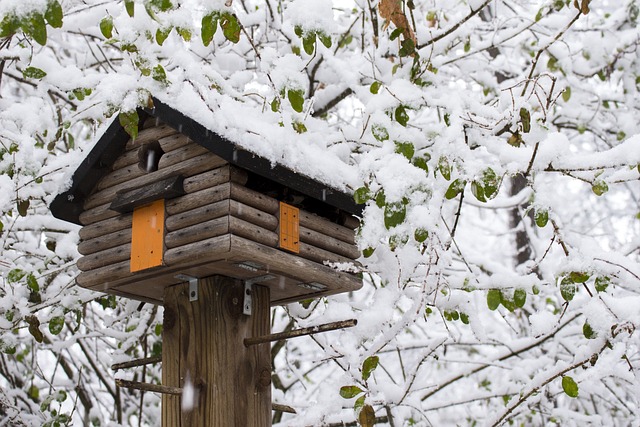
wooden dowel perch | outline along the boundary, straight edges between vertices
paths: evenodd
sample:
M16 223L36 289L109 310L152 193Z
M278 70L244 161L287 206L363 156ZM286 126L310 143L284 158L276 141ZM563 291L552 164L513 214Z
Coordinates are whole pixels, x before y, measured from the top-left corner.
M116 386L124 388L137 389L137 390L154 392L163 394L178 395L182 394L183 389L179 387L174 387L154 384L138 382L119 379L116 379Z
M162 363L162 356L157 356L155 357L151 357L132 360L131 361L114 364L111 367L112 370L117 371L117 370L129 368L151 364Z
M274 411L278 411L288 413L297 414L297 413L294 408L291 407L287 405L278 404L276 403L272 403L272 410Z
M244 339L245 346L249 346L286 339L309 335L350 327L357 325L357 319L350 319L343 321L335 322L304 328L278 333Z

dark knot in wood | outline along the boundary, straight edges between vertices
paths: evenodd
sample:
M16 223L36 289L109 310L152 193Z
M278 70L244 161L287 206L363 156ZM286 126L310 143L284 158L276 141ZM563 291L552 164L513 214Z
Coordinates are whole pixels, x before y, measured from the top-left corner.
M176 314L173 309L165 307L164 311L163 322L163 329L167 331L172 329L175 325L176 321Z
M271 385L271 373L270 369L263 368L260 372L258 379L258 384L259 388L264 389L265 389Z

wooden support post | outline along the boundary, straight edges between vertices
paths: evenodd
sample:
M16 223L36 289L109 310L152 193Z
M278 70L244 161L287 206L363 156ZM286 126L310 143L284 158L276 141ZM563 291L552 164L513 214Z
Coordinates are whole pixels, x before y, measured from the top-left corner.
M242 281L220 276L198 279L197 300L190 301L188 282L166 288L164 297L163 358L163 385L182 388L183 396L162 395L162 427L184 427L199 426L226 427L230 426L263 427L271 425L271 382L270 347L267 343L247 348L243 342L244 338L269 334L269 288L253 284L251 297L252 303L251 315L243 314L245 287Z

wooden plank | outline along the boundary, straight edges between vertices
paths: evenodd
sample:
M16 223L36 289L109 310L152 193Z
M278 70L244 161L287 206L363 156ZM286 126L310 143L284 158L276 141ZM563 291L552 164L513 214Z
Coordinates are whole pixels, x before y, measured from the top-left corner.
M128 259L131 252L131 244L127 243L86 256L79 258L76 264L81 271L89 271L117 263Z
M178 133L176 130L165 124L161 124L161 125L144 129L139 132L137 138L134 140L129 140L126 145L126 149L129 150L135 149L140 147L140 146L174 134Z
M160 158L158 166L158 170L180 163L197 156L208 153L211 154L208 149L195 143L191 143L176 149L165 154Z
M278 212L279 206L279 202L275 199L258 192L234 183L231 186L231 198L235 200L268 213L275 214Z
M143 171L132 173L128 176L122 172L124 174L118 178L118 183L106 188L98 185L99 190L88 197L84 204L84 209L91 209L111 202L117 192L121 190L139 188L173 175L180 174L186 177L190 177L206 171L218 168L226 163L224 160L210 153L206 153L198 156L151 173L141 172ZM106 179L113 175L129 169L129 167L113 172L103 179Z
M176 230L168 233L165 238L165 243L167 248L174 248L221 235L229 233L229 217L225 215L211 220L200 222L194 225Z
M355 244L355 234L354 230L334 223L322 217L305 211L300 211L300 225L307 228L332 237L352 245Z
M78 252L83 255L89 255L98 252L127 243L131 243L131 232L130 228L126 228L111 233L105 236L100 236L86 240L80 242L78 246Z
M126 214L124 215L120 215L114 218L92 223L83 227L79 231L79 236L81 240L88 240L92 239L125 229L130 228L132 221L132 214Z
M275 231L278 226L278 219L273 215L234 200L230 200L230 214L233 216L261 227L267 230Z
M234 235L247 238L254 241L270 247L276 247L278 244L279 238L277 233L263 228L251 223L235 217L229 217L229 231Z
M300 240L305 243L318 247L348 258L353 259L359 258L361 254L357 247L357 246L349 244L311 229L304 227L300 227Z
M172 232L181 229L223 216L229 215L229 199L225 199L217 202L207 204L203 206L194 209L168 216L166 223L167 231Z
M178 198L167 201L167 215L175 215L179 213L184 212L203 206L228 199L230 192L230 183L224 183L214 187L208 188L188 194Z
M217 260L223 254L230 252L230 234L225 235L214 237L189 244L166 250L164 258L166 265L170 266L191 265L203 262L207 260Z
M183 185L184 177L180 175L176 175L150 184L144 187L131 190L122 190L118 192L109 208L120 213L125 213L133 211L137 207L141 206L160 199L170 199L186 194Z
M244 346L243 339L255 336L259 336L269 332L269 288L254 286L252 292L252 316L242 314L242 304L244 293L244 283L231 278L216 276L198 280L199 293L197 301L188 301L188 283L171 287L165 290L165 316L163 327L163 375L163 384L176 387L184 387L187 379L198 386L193 409L189 411L182 410L180 398L163 395L162 408L162 425L166 427L221 426L266 427L271 425L271 386L270 348L268 344L262 344L256 349Z
M165 200L161 199L156 201L149 205L136 208L133 213L132 234L130 266L132 272L143 270L163 265L164 242L163 244L164 234Z

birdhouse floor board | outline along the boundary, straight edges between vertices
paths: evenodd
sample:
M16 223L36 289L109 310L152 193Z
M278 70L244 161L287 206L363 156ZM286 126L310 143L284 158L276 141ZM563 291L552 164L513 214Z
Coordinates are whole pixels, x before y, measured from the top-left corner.
M139 131L138 135L135 140L129 140L126 145L126 150L136 149L143 145L171 135L177 134L178 132L170 126L165 124L161 124L161 125L144 129Z
M227 234L170 250L165 253L165 266L150 270L130 274L128 260L82 273L77 278L78 285L95 290L119 294L142 300L160 303L162 288L178 282L174 275L184 274L200 277L219 274L244 280L268 274L276 277L264 283L272 289L272 304L283 301L294 301L313 296L327 295L359 289L362 284L360 279L353 275L337 271L319 263L258 243L247 238ZM316 282L327 287L322 290L313 290L299 286L300 283ZM263 265L263 269L253 269L241 268L238 264L249 261Z

